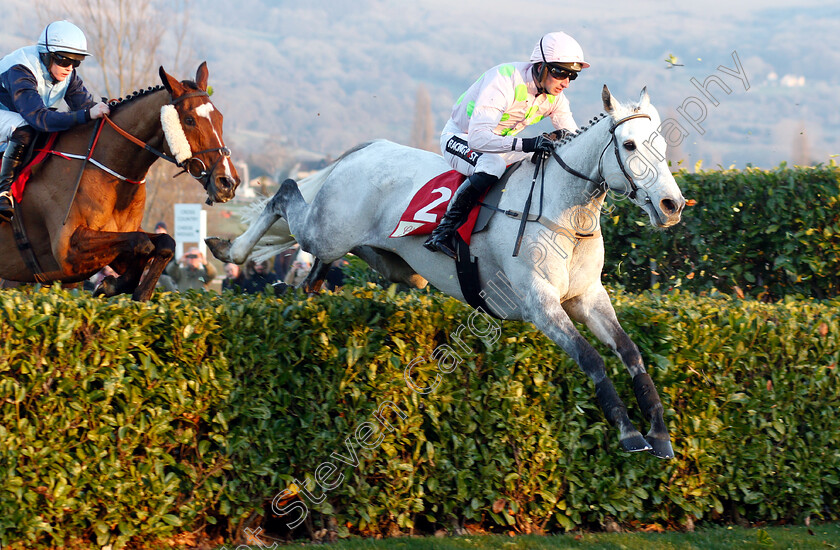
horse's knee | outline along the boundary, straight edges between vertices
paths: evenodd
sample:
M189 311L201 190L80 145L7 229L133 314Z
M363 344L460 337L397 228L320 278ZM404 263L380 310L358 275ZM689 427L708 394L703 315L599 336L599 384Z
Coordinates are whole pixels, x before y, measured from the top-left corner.
M176 245L175 240L168 234L161 233L157 238L155 242L155 252L157 256L166 259L173 258Z
M140 233L131 240L131 254L135 256L149 256L154 252L155 246L145 233Z

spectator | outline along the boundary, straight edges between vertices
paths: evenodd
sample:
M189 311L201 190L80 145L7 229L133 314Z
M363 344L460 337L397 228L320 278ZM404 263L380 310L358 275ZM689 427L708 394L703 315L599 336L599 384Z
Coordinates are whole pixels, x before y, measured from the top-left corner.
M254 294L262 292L267 285L272 285L280 280L275 273L270 271L268 260L260 262L248 261L248 273L249 285L246 292Z
M192 247L180 258L178 263L172 261L166 269L166 274L172 277L179 291L184 291L192 289L201 290L206 290L209 284L215 277L217 273L213 265L208 263L203 255L197 247Z
M299 250L289 270L284 278L284 282L290 286L297 287L303 282L311 269L312 263L312 256L304 251Z
M296 244L285 250L276 256L274 260L274 270L280 280L283 280L288 272L299 250L299 245Z
M154 232L154 233L159 234L164 233L168 234L168 230L167 226L164 221L160 221L155 225Z
M227 277L222 282L222 291L229 290L233 290L236 292L247 292L249 287L250 281L238 264L232 263L226 263L224 267Z

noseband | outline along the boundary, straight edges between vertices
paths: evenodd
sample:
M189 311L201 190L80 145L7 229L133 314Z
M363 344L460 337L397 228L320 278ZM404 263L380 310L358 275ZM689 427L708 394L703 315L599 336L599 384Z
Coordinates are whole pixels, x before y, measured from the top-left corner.
M599 158L598 167L598 175L601 180L595 180L570 167L559 155L556 151L552 152L552 156L560 165L565 170L575 176L593 183L605 191L609 189L618 192L617 190L611 188L602 174L603 160L604 155L611 144L613 145L616 159L618 164L630 187L630 191L620 191L620 193L635 201L638 190L638 186L628 172L620 156L619 147L615 133L618 126L630 120L638 118L645 118L650 120L650 116L642 113L636 113L621 119L613 124L610 129L611 138L605 146Z

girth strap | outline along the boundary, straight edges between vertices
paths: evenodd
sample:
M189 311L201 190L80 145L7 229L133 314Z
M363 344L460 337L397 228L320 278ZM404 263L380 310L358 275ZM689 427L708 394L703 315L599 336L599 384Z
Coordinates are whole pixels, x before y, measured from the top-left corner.
M13 201L14 213L11 224L16 245L26 266L33 274L37 282L45 282L47 278L43 278L43 271L32 248L24 227L22 217L22 209L17 200Z
M488 305L486 301L481 295L481 286L477 263L478 263L478 258L473 259L470 254L469 246L456 231L453 239L455 243L456 253L456 271L460 287L465 299L469 305L476 309L481 308L483 311L497 319L504 319L496 314Z

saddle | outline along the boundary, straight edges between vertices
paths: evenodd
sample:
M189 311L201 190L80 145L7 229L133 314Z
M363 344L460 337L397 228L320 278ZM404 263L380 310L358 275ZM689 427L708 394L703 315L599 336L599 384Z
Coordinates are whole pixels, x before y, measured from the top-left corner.
M497 207L511 174L520 163L515 163L507 168L500 181L488 190L471 211L466 221L458 229L454 238L457 252L456 271L461 289L468 304L496 318L501 319L487 303L484 298L478 270L477 260L470 255L469 244L472 234L483 231L494 213L501 210ZM440 223L457 188L465 181L466 176L454 170L442 173L428 182L416 192L393 232L389 237L396 238L405 236L430 234Z

